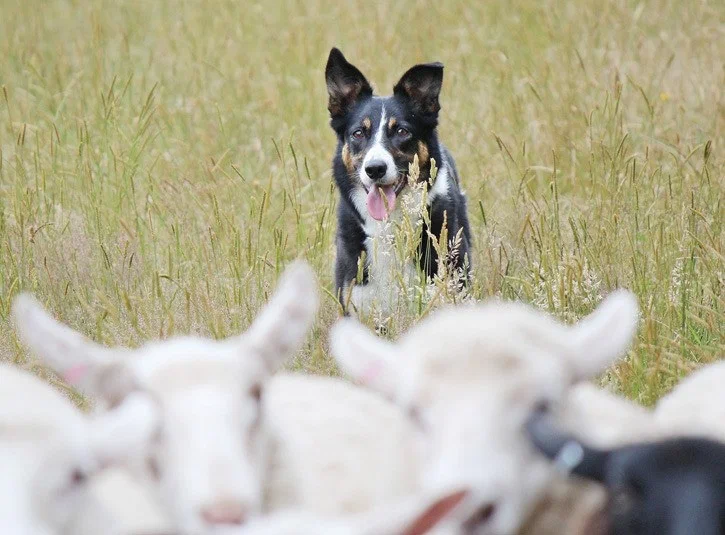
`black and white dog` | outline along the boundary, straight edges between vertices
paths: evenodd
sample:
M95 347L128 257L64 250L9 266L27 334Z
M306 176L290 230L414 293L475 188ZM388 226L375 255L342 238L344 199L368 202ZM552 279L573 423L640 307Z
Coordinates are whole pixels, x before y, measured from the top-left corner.
M335 273L336 292L343 306L348 305L348 298L357 309L367 309L373 301L385 312L391 312L395 291L392 284L402 268L392 264L392 222L396 219L396 205L408 190L408 168L417 154L420 171L419 179L426 186L430 229L423 227L419 249L420 268L429 278L437 273L438 254L429 242L428 231L439 240L445 219L449 240L449 266L463 271L463 279L467 280L470 263L470 233L465 197L461 190L455 164L449 152L438 140L436 130L440 108L439 99L443 75L443 64L437 63L416 65L408 70L394 87L392 96L384 97L374 96L371 86L360 70L348 62L338 48L332 48L325 71L332 128L337 133L338 143L333 162L333 174L341 196L338 213L337 250ZM361 284L349 289L358 274L358 262L364 250L367 255ZM431 160L435 160L437 174L431 186Z

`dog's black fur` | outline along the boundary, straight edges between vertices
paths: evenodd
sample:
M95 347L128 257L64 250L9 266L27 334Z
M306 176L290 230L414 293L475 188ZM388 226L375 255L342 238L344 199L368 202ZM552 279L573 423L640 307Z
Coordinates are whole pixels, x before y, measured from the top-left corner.
M418 156L421 181L426 181L430 192L431 159L435 160L439 178L446 172L448 184L446 194L438 195L429 204L430 231L438 240L445 220L448 228L449 250L457 235L461 241L450 259L451 268L464 268L466 280L470 266L470 250L471 238L465 197L461 191L456 167L451 155L438 139L436 130L440 107L438 98L442 86L443 66L439 63L417 65L408 70L394 87L393 96L374 97L371 85L360 71L346 60L338 49L332 48L326 67L326 79L332 128L336 132L338 141L333 163L333 174L341 196L338 212L337 245L335 280L338 297L344 302L343 290L357 277L359 259L365 248L366 233L365 223L371 216L354 203L354 196L368 191L361 178L361 165L380 131L380 145L392 156L399 177L394 189L399 193L406 187L408 166ZM437 253L429 242L428 229L423 228L420 246L420 267L429 277L437 273ZM368 282L367 265L363 273L363 285ZM379 130L383 111L386 124Z

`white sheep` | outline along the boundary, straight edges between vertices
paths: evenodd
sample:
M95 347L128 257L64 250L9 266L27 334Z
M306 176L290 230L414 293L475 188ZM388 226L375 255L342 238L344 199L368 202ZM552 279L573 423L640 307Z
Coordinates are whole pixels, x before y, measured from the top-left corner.
M119 406L97 417L90 417L84 414L56 390L36 377L8 364L0 364L0 532L16 535L52 535L88 533L126 533L113 523L113 518L101 513L93 489L99 470L141 453L147 446L158 425L158 411L154 400L140 392L129 396ZM95 525L80 518L93 515ZM79 530L79 525L85 526L85 531Z
M485 533L492 528L511 534L551 475L521 436L520 427L528 412L540 401L560 402L570 385L598 373L626 348L637 324L637 307L629 293L616 293L578 325L569 328L524 305L500 303L440 312L410 331L399 346L385 342L346 319L333 332L332 345L344 370L395 399L396 405L339 379L270 373L300 345L313 318L317 300L316 287L310 268L296 266L285 275L273 299L245 335L220 342L188 337L153 343L135 350L102 348L54 320L28 297L16 303L15 312L23 340L55 369L87 391L113 404L136 388L155 394L161 403L164 427L148 468L158 477L157 486L178 528L185 533L204 533L219 525L236 525L266 510L298 507L317 514L358 512L423 488L436 490L449 484L473 483L479 510L469 520L467 530ZM427 446L423 462L418 447Z
M342 319L331 332L331 349L341 369L353 378L391 399L417 424L420 436L426 446L420 471L425 489L464 485L470 487L481 508L466 522L468 532L508 534L516 531L552 478L551 467L531 446L523 430L523 423L537 405L547 403L556 409L564 402L571 386L598 374L624 353L631 342L638 322L638 308L634 296L623 290L611 295L589 316L572 326L563 325L547 315L523 304L497 302L440 310L413 327L397 343L385 342L352 319Z

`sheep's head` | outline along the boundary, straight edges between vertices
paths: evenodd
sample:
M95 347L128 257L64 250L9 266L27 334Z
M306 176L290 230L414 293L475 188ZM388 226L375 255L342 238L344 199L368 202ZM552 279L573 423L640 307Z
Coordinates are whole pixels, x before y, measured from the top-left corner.
M151 343L134 350L102 347L54 320L29 296L18 297L14 309L17 324L23 339L32 350L69 382L95 397L107 407L113 407L137 390L151 394L158 404L163 418L154 441L143 457L145 472L152 479L179 529L186 533L208 533L220 527L240 524L260 510L262 497L261 480L266 467L264 422L262 417L265 383L272 373L301 346L313 321L318 302L315 277L308 265L297 263L285 273L274 296L243 335L219 341L195 337L182 337Z
M96 417L88 417L52 388L35 377L10 366L0 365L0 454L0 532L22 535L58 535L70 532L70 527L89 499L89 479L99 470L112 464L123 462L128 454L147 443L158 423L159 415L154 402L147 395L136 393L128 397L114 409ZM103 526L110 533L109 526Z
M558 429L550 414L535 413L528 419L527 428L531 440L542 453L564 465L571 473L603 484L610 495L605 511L605 522L599 531L590 530L586 533L609 533L613 535L718 535L725 529L725 445L708 439L694 438L675 438L657 442L629 445L613 449L597 449Z
M331 336L331 348L341 369L358 381L378 390L403 408L418 424L426 453L422 477L427 488L464 484L471 487L473 496L482 504L467 524L468 531L479 533L508 533L516 529L551 474L545 462L531 448L522 431L523 424L534 408L543 404L553 406L562 401L570 385L598 374L626 350L634 334L638 318L638 308L633 295L616 291L590 315L575 325L567 326L524 304L499 302L441 310L413 327L395 344L379 339L354 320L344 319L335 326Z

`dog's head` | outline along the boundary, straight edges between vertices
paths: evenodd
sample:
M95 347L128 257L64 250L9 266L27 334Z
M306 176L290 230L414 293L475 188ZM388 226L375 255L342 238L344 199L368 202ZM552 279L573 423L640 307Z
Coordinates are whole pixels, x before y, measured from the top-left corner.
M332 48L326 67L326 81L329 97L328 107L331 117L331 125L339 137L342 162L351 181L350 188L363 188L366 195L366 208L371 217L380 221L394 209L397 196L405 186L408 167L418 155L421 180L427 180L430 172L430 143L437 123L440 106L438 97L442 86L443 64L437 63L416 65L408 70L394 87L393 96L383 97L374 96L372 88L363 74L353 65L349 63L337 48Z

